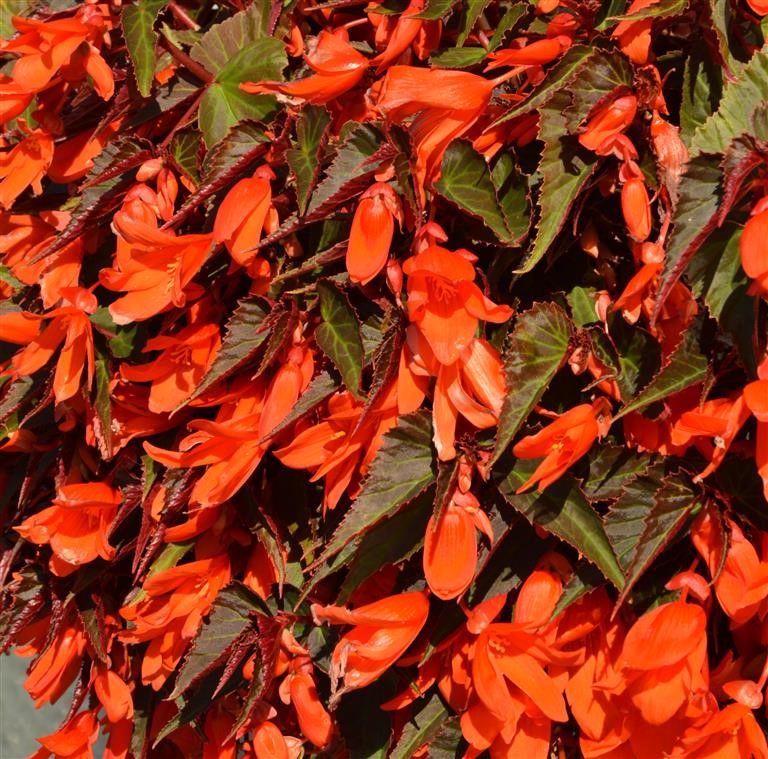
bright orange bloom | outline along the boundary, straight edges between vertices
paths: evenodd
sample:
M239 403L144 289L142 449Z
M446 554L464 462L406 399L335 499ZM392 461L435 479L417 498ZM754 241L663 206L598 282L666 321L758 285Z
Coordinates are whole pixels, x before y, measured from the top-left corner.
M92 169L94 164L93 159L101 153L105 147L120 131L125 119L119 118L110 122L105 126L84 132L55 146L53 158L47 174L52 181L63 184L75 181L83 177Z
M54 392L57 403L62 403L76 394L80 388L83 369L87 367L87 387L92 385L95 364L92 326L88 315L96 311L97 305L96 299L91 292L82 288L64 288L62 294L67 298L68 303L43 315L28 315L36 319L52 319L42 333L25 348L14 356L12 361L14 369L22 376L32 375L45 365L56 353L62 343L63 347L58 354L56 371L54 377Z
M158 229L157 220L153 211L142 200L131 200L115 214L113 223L118 239L114 269L105 268L100 271L99 278L102 285L111 290L127 293L108 307L115 324L123 325L148 319L173 305L180 307L186 304L187 296L185 290L203 265L212 247L213 238L211 234L175 235L171 232Z
M313 472L312 482L325 477L325 488L323 502L324 511L335 508L343 494L348 491L351 498L355 496L361 480L382 444L384 433L397 424L397 409L393 386L358 428L358 423L363 412L364 404L358 401L347 391L340 392L331 397L328 402L329 415L319 423L298 433L289 444L275 451L275 456L286 466L298 469L307 469Z
M681 600L654 608L642 616L626 634L619 663L629 679L628 695L644 720L652 725L661 725L670 719L696 690L708 690L706 616L701 607Z
M432 593L443 600L449 600L458 597L468 588L474 577L477 560L477 546L476 529L482 531L492 542L493 531L489 520L476 497L470 493L461 493L458 489L437 522L433 514L427 525L424 543L423 564L425 577Z
M272 196L270 180L276 177L267 165L258 169L253 177L241 180L232 187L223 200L216 214L213 231L214 240L218 243L224 243L234 260L239 264L247 268L251 277L269 276L269 263L258 256L258 251L253 250L258 243L266 224L272 230L276 225L276 213L272 205Z
M275 82L244 83L239 87L249 94L266 94L279 93L318 105L328 103L354 87L361 81L370 62L349 44L346 30L341 29L336 33L321 31L317 38L316 46L305 57L306 64L316 73L308 77L287 83Z
M762 379L746 385L744 389L744 401L747 407L755 417L757 421L757 426L755 459L758 471L764 486L764 495L768 500L768 380Z
M643 242L648 238L652 227L651 210L644 178L633 176L625 180L621 192L621 206L624 219L631 237L638 242Z
M91 709L78 714L68 721L64 726L54 733L37 739L44 748L35 753L30 759L42 759L52 754L58 759L93 759L94 753L92 747L97 741L99 734L99 723L97 717L97 709Z
M218 354L221 343L218 325L194 321L175 335L154 337L147 342L142 352L162 350L160 356L148 363L136 366L121 364L120 371L122 377L131 382L152 382L147 406L152 413L171 412L187 399L200 383Z
M440 460L450 460L456 456L455 441L458 421L461 416L478 429L492 428L498 421L506 391L503 368L499 354L487 341L474 337L453 364L447 365L438 362L429 344L416 326L412 325L406 329L406 343L403 347L398 378L398 408L401 415L416 410L423 404L430 376L436 378L433 396L433 409L434 441Z
M43 21L14 16L11 20L19 35L9 41L2 42L0 50L22 55L14 64L11 77L27 92L38 92L46 88L51 80L64 68L64 78L68 81L78 81L88 75L92 78L96 90L105 100L110 98L114 91L114 82L111 69L101 56L97 46L101 44L106 27L105 20L96 5L85 5L74 17Z
M289 751L285 738L278 727L272 722L267 721L259 724L254 728L253 747L255 753L256 759L289 759L290 756Z
M713 581L715 593L719 603L734 625L742 625L755 616L768 596L768 556L759 557L755 548L736 523L728 519L729 534L726 552L726 537L718 519L709 511L705 511L697 519L692 528L691 535L693 544L706 563Z
M122 501L121 492L101 482L61 485L52 505L31 516L15 529L27 540L38 545L50 544L53 554L50 560L50 568L54 575L65 576L76 570L79 566L94 560L98 557L108 560L114 556L116 550L107 542L107 534Z
M513 452L516 457L521 459L544 458L530 478L516 490L517 494L527 490L538 482L541 491L561 477L573 463L579 459L590 449L596 438L605 433L610 425L610 404L607 399L600 397L591 404L581 404L563 413L553 422L535 434L525 437L514 446Z
M396 217L402 226L402 209L397 195L388 183L377 182L362 194L354 215L346 255L346 266L352 282L366 284L374 278L386 264L394 232L394 221Z
M498 305L489 300L475 283L474 256L467 251L452 251L436 246L432 246L405 261L403 271L408 277L408 316L417 326L428 342L437 361L446 365L455 364L463 350L473 341L480 319L501 324L512 316L513 310L505 305Z
M159 448L149 443L144 443L145 450L157 461L169 467L183 467L208 466L207 470L194 486L190 497L191 503L207 507L220 505L233 496L254 472L271 443L263 440L288 413L311 380L314 364L312 352L297 346L289 351L288 357L267 386L262 378L249 384L248 392L243 392L236 402L222 405L215 421L199 420L190 422L189 427L194 431L182 440L178 452ZM190 529L196 525L194 518L189 524ZM202 518L203 512L198 512L197 518Z
M288 674L281 684L279 693L282 701L293 705L302 732L311 743L318 748L323 749L330 743L333 731L333 724L332 719L320 700L313 675L313 665L307 651L306 654L297 656L290 661Z
M601 155L607 155L613 150L615 138L627 129L634 119L637 108L637 97L629 95L618 98L610 103L599 107L590 117L583 131L579 136L579 141L584 147Z
M768 2L765 2L765 0L747 0L747 3L752 11L759 16L764 17L762 16L768 15Z
M13 79L3 74L0 74L0 126L22 114L32 101L34 97L34 93L28 92L23 88Z
M16 649L15 653L20 656L38 655L29 668L24 686L38 708L46 703L55 703L58 699L69 687L81 669L87 640L80 617L70 605L55 630L51 640L51 618L47 616L29 627L18 637L18 642L28 643Z
M425 29L432 29L441 23L413 17L423 12L426 6L425 0L411 0L392 26L389 22L391 17L385 17L376 24L376 37L377 47L382 32L392 31L387 36L385 49L370 61L371 66L377 66L375 73L379 74L402 55L416 41L419 36L424 34ZM374 9L372 15L377 16ZM421 59L427 55L419 55ZM422 51L428 54L428 50Z
M501 67L508 66L522 67L541 66L551 62L570 46L571 40L565 36L558 36L553 38L538 40L522 46L505 49L492 53L488 57L491 63L486 67L486 71Z
M158 691L175 669L191 640L196 637L204 615L208 613L220 589L229 582L231 574L228 555L220 555L181 565L152 575L144 582L142 599L120 609L121 616L134 624L131 628L119 633L120 640L129 643L150 642L142 661L142 681Z
M757 295L768 296L768 257L765 252L765 245L768 238L768 207L753 214L746 224L740 239L740 249L741 261L744 271L753 281L750 286L748 292ZM764 208L765 204L761 203L757 208Z
M642 65L648 63L651 40L652 17L638 20L620 22L611 33L612 37L617 39L620 48L634 63ZM657 0L633 0L626 10L625 15L633 14L657 2Z
M53 161L54 146L51 134L40 128L27 131L27 136L10 150L0 155L0 208L9 209L19 195L31 185L34 193L39 195L42 191L41 181Z
M336 699L344 692L364 687L372 682L398 660L419 634L425 623L429 612L428 594L424 592L411 592L387 597L373 603L351 610L344 607L312 604L311 611L316 624L327 622L334 624L356 625L353 629L345 633L334 649L330 672ZM343 688L337 691L335 687L339 680L343 680Z
M377 109L394 123L402 123L411 116L418 114L410 123L409 130L413 140L416 157L415 174L417 187L423 202L425 189L439 177L441 160L449 143L467 132L479 119L487 106L493 89L500 80L490 80L467 72L406 66L392 66L382 81L374 86Z

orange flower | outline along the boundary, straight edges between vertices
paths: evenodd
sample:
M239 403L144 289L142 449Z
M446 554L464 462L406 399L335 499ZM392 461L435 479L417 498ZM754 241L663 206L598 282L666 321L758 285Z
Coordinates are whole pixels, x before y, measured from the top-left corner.
M740 249L741 261L744 271L753 281L748 289L749 294L768 296L768 258L765 254L765 242L768 237L768 208L762 201L756 208L745 226L740 239Z
M321 749L326 747L330 742L333 731L333 723L329 714L323 705L319 697L313 675L313 667L309 655L301 655L292 659L289 665L289 673L280 687L281 700L285 703L291 703L295 709L300 728L308 740L315 746Z
M412 592L387 597L353 610L343 607L312 604L311 611L316 624L324 623L355 625L353 629L344 634L334 649L330 671L335 699L347 691L364 687L375 680L401 657L418 635L425 623L429 612L428 596L426 592ZM343 678L343 689L336 690L337 682Z
M552 61L571 45L571 41L569 37L562 35L554 38L535 41L523 46L510 48L491 53L488 57L491 63L486 67L486 71L505 66L514 66L523 69L533 66L541 66Z
M525 437L514 446L513 452L516 457L521 459L544 458L530 478L516 490L517 494L525 491L538 482L541 491L554 482L566 472L568 468L585 454L591 447L597 437L605 433L610 425L610 404L607 399L600 397L591 404L581 404L563 413L553 422L535 434Z
M644 179L639 169L635 165L632 175L625 179L621 192L621 206L624 219L631 237L636 241L641 242L645 241L651 232L652 222L650 205ZM624 166L631 166L634 162L629 162Z
M476 497L470 493L461 493L458 489L437 522L433 514L427 525L424 543L423 566L426 580L432 593L443 600L450 600L459 596L468 588L474 577L477 560L477 547L476 528L488 537L489 541L493 541L493 531L489 520Z
M44 748L35 753L30 759L41 759L48 756L52 753L57 759L93 759L93 744L97 741L99 734L99 723L97 717L97 709L92 709L80 713L68 720L64 726L54 733L37 739Z
M13 79L3 74L0 74L0 126L22 114L30 104L34 97L34 93L28 92L23 88Z
M26 540L38 545L50 544L53 554L50 560L50 568L55 575L64 576L70 574L80 566L101 557L109 561L114 555L116 550L107 543L107 533L117 513L118 508L122 501L121 492L101 482L62 485L53 501L53 505L28 518L19 526L15 528Z
M681 600L654 608L642 616L626 634L619 663L629 679L628 694L644 720L653 725L660 725L669 720L696 690L706 690L708 686L706 671L707 649L706 616L701 607Z
M612 152L615 138L627 129L634 119L637 108L637 99L633 94L615 99L611 103L603 105L594 111L579 137L579 141L584 147L601 155L606 155Z
M272 722L266 721L255 726L254 730L253 747L256 759L289 759L290 755L286 740L278 727Z
M0 45L0 50L22 55L14 64L11 77L27 92L40 92L66 66L66 81L76 81L90 74L96 90L105 100L110 98L115 90L111 69L101 56L95 44L100 45L106 28L105 21L96 5L85 5L74 17L43 21L14 16L11 20L19 34L15 38Z
M43 191L41 182L52 162L54 151L53 139L49 133L39 128L32 130L26 130L27 136L9 151L0 155L0 207L8 209L25 189L31 185L35 194L39 194Z
M340 392L331 397L328 402L329 415L319 423L303 430L287 445L275 451L275 456L286 466L299 469L307 469L313 472L312 482L325 477L325 488L323 502L324 511L335 508L343 494L351 488L350 497L354 497L364 474L381 446L384 433L397 424L397 407L394 400L394 385L370 412L363 424L358 425L365 406L346 391Z
M267 166L263 166L258 169L253 177L241 180L232 187L222 202L216 214L213 231L214 240L218 243L224 243L234 260L240 265L248 268L249 273L252 277L263 276L265 264L267 276L270 267L265 260L258 257L258 251L253 250L258 243L266 224L270 229L276 226L276 213L273 207L270 180L275 178L274 172ZM275 217L270 221L269 216Z
M175 235L171 232L159 230L154 212L142 200L131 200L114 216L113 224L118 240L114 269L105 268L100 271L99 278L102 285L110 290L128 293L108 306L115 324L123 325L148 319L173 305L180 307L185 305L188 296L185 290L203 265L212 247L213 238L211 234Z
M394 218L402 225L402 209L397 195L389 184L377 182L362 194L354 215L346 255L346 266L352 282L366 284L374 278L386 264L394 232Z
M138 366L120 365L120 373L123 378L132 382L152 382L147 406L152 413L171 412L187 399L200 383L218 354L221 342L218 324L193 322L173 336L160 336L149 339L142 352L158 350L164 351L155 360Z
M398 408L401 415L419 409L425 397L430 376L436 378L433 397L434 441L440 460L450 460L456 456L455 439L459 417L463 417L476 428L485 429L494 426L498 421L506 391L502 364L498 352L486 341L476 338L462 351L457 361L449 365L438 362L425 338L414 324L406 330L406 343L403 347L398 378Z
M377 109L390 120L399 123L416 114L409 127L416 154L415 176L422 203L427 185L439 177L442 157L449 143L464 134L476 123L487 107L493 88L505 78L490 80L467 72L406 66L393 66L387 72L386 76L372 88Z
M287 83L266 81L257 83L245 83L240 85L241 89L250 94L265 94L279 93L299 99L304 102L320 105L335 99L357 85L362 79L369 64L368 60L349 44L346 30L341 29L334 33L321 31L317 38L315 47L305 57L306 64L316 73L308 77Z
M718 518L708 510L698 517L692 528L691 537L693 544L706 563L713 581L715 593L722 608L735 625L742 625L755 616L768 596L768 555L760 559L755 548L736 523L728 519L729 535L726 548L726 536Z
M473 263L476 259L469 251L452 251L436 246L432 246L405 261L403 272L409 277L407 285L409 318L415 323L428 342L437 361L446 365L455 364L462 352L473 340L480 319L500 324L511 317L513 311L509 306L495 304L486 297L474 282L475 274Z
M87 645L86 635L79 617L70 604L65 612L62 620L52 630L50 617L46 617L28 628L18 637L19 642L29 641L27 645L17 648L15 653L20 656L39 654L30 667L24 686L34 701L37 708L46 703L55 703L58 699L70 686L82 667L83 656Z
M89 130L63 142L58 143L55 147L53 159L47 174L52 181L63 184L75 181L86 175L94 165L93 159L101 153L105 147L120 131L126 118L120 118L109 122L105 127L98 126L93 131Z
M377 66L376 73L380 74L384 69L399 58L417 39L423 33L425 28L439 27L439 23L414 17L423 12L426 5L425 0L410 0L408 5L398 18L387 40L385 49L370 61L371 66ZM379 40L379 31L391 28L388 22L390 17L385 17L385 19L377 25L377 44ZM375 9L371 11L375 15ZM422 54L421 58L427 56Z
M191 640L196 637L204 615L208 613L220 589L229 582L231 574L228 555L221 555L195 561L160 572L149 577L143 584L143 598L120 609L121 616L134 624L131 628L119 633L120 640L129 643L150 642L142 661L142 682L158 691L173 672Z
M97 300L90 291L77 287L62 289L62 295L68 299L68 304L53 310L42 316L29 314L33 318L52 320L38 337L12 358L13 367L22 376L31 375L44 366L54 355L63 341L64 345L58 355L53 385L56 402L61 403L74 396L80 389L83 369L87 367L87 387L92 385L95 364L92 326L88 315L96 311Z
M226 404L221 407L215 421L199 420L190 422L189 427L195 431L181 440L179 452L161 449L145 441L144 448L153 459L169 467L185 467L207 466L207 470L194 486L190 498L191 503L207 507L221 505L238 491L257 468L271 441L261 442L287 414L311 379L314 366L312 352L297 346L289 352L288 359L276 373L268 387L262 379L249 384L248 392L244 391L234 404ZM196 518L186 525L195 533ZM198 512L197 519L203 518L203 512Z
M118 723L124 720L130 720L134 713L133 701L129 687L121 677L114 671L107 668L101 664L94 664L93 686L94 692L104 708L109 723Z
M651 40L652 17L638 20L620 22L610 35L617 39L620 48L634 63L642 65L648 62ZM657 0L634 0L626 10L624 15L631 15L655 3Z

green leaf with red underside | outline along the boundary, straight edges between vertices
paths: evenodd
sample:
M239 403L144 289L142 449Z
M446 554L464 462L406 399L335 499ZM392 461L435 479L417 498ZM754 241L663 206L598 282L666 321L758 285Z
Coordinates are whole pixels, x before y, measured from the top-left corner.
M513 231L509 227L485 160L466 140L456 140L447 147L443 158L440 177L435 184L436 191L454 205L478 219L502 242L511 245L517 243L527 231L527 190L522 183L510 183L505 191L516 196L514 205L526 211L512 216L513 221L519 222Z
M600 51L590 56L588 65L578 66L578 74L571 79L568 89L557 91L540 109L539 138L544 144L538 169L541 180L538 196L539 215L535 240L527 258L517 272L524 273L530 272L543 257L567 222L570 209L597 165L597 156L580 145L576 133L577 129L598 102L613 92L630 86L632 82L632 70L625 57Z
M306 210L310 195L319 175L322 153L328 138L330 122L330 115L326 109L320 106L308 105L301 111L296 124L296 140L293 147L286 151L286 158L293 174L296 190L299 213L303 214Z
M693 326L686 334L681 342L655 377L628 403L613 417L615 421L631 412L641 410L702 380L707 376L708 366L707 358L703 355L698 344L698 330Z
M160 12L169 0L139 0L137 4L124 6L121 13L121 25L127 49L133 65L133 69L138 90L142 96L146 97L150 95L154 78L156 57L155 48L157 41L157 35L154 30L154 24Z
M268 615L268 610L265 604L245 586L238 584L233 584L221 590L213 605L208 620L204 622L199 632L180 667L171 698L175 699L216 668L225 663L232 647L240 636L252 626L251 612L257 612Z
M315 331L315 342L337 368L347 389L357 397L362 398L360 388L364 355L359 320L345 294L335 285L327 280L317 283L322 322Z
M524 515L530 522L543 528L568 543L598 567L605 577L621 590L624 585L624 576L613 552L602 522L572 478L566 474L542 492L516 493L517 488L523 485L536 468L538 462L515 460L511 469L498 483L499 490L509 505Z
M657 465L627 485L622 495L611 507L604 520L606 532L626 578L626 584L617 602L621 604L636 583L651 564L675 536L696 506L700 505L700 496L695 492L678 476L664 478L663 465Z
M423 411L399 417L398 426L384 435L382 445L372 463L359 495L351 504L342 522L325 546L322 556L315 563L315 567L328 561L352 541L359 538L381 521L395 514L402 507L426 489L434 480L431 418L429 414Z
M500 416L495 448L490 463L496 462L506 449L565 361L572 332L572 324L566 313L558 306L552 303L539 303L517 317L504 354L504 362L507 391Z
M210 368L186 403L199 396L216 382L228 376L240 367L253 356L270 333L266 320L270 310L269 306L264 300L257 297L248 297L239 302L228 322L220 351Z

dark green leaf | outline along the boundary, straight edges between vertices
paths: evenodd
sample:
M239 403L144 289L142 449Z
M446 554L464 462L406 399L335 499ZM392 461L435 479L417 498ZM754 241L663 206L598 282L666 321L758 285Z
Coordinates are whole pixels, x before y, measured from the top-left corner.
M154 30L154 24L159 13L169 0L138 0L137 4L124 6L121 13L121 26L126 44L133 66L137 87L141 95L145 97L150 96L155 70L155 47L157 40L157 36Z
M425 698L404 728L400 738L390 754L390 759L411 759L418 749L434 740L447 722L456 720L450 713L444 704L439 693L435 692L430 696Z
M131 355L139 326L136 322L127 326L119 326L115 324L107 307L101 307L89 317L98 330L107 335L109 348L113 358L125 358Z
M13 275L8 267L4 265L0 265L0 281L11 287L15 292L25 287L24 283L19 280Z
M576 76L570 78L568 88L555 93L540 110L539 138L544 144L539 165L541 180L538 203L539 217L536 236L528 257L517 273L528 273L543 257L567 220L569 210L596 166L597 156L581 147L575 134L576 129L586 117L593 106L616 89L629 86L632 81L632 70L623 56L596 51L589 59L589 65L581 66L578 54L573 54L573 65L577 71Z
M253 95L243 92L239 85L244 82L280 79L287 60L282 43L276 39L268 37L253 41L233 55L227 64L217 73L215 82L209 85L201 101L199 111L199 123L206 145L210 148L224 138L229 130L239 122L248 119L259 121L268 119L276 110L276 98L271 95Z
M444 154L439 181L435 182L435 187L440 194L459 208L479 219L489 228L500 241L510 244L516 242L508 228L486 163L483 157L474 150L471 143L461 140L456 140L449 145Z
M488 50L493 51L503 43L505 35L511 30L522 16L531 8L524 3L519 3L515 3L507 7L504 14L496 26L496 28L489 42Z
M504 362L507 391L499 420L496 444L490 463L496 462L509 445L565 360L571 335L572 326L565 312L558 306L552 303L542 303L519 315L512 330L504 356Z
M364 534L380 521L394 515L405 504L414 498L435 480L431 442L432 430L430 416L424 412L416 412L399 418L397 427L384 435L382 445L373 461L361 491L334 534L325 546L323 554L316 564L321 564L340 551L352 540Z
M553 68L549 70L544 78L527 98L508 109L495 123L501 123L520 115L530 112L543 106L557 94L567 90L582 68L591 64L592 60L596 54L595 48L579 45L574 45L566 51L562 58Z
M300 215L305 212L311 191L315 184L320 168L321 154L328 136L328 128L330 124L330 115L324 107L307 105L302 111L297 121L297 138L293 148L286 151L286 158L293 173L295 183Z
M190 50L190 56L215 76L229 65L234 57L239 54L252 43L260 39L269 37L269 26L270 4L269 0L257 0L246 10L235 14L221 23L212 26Z
M708 365L706 357L701 353L696 336L696 330L692 330L686 336L657 375L638 394L615 415L614 421L633 411L638 411L704 379L707 373Z
M411 17L413 18L431 20L439 19L445 16L452 8L456 4L457 0L428 0L426 10Z
M535 469L538 462L526 461L516 461L513 468L499 484L499 490L509 504L527 518L530 522L543 528L565 541L596 565L604 575L620 590L624 584L624 577L614 555L600 519L570 476L562 477L542 492L516 494L516 490L525 483Z
M334 364L339 371L348 390L354 394L359 396L363 361L363 348L360 330L360 323L345 294L329 281L325 280L317 283L322 322L315 331L315 342Z
M466 48L452 48L436 51L430 56L430 64L435 67L439 68L460 69L471 67L481 62L488 53L487 49L475 47L468 47Z
M528 233L531 221L530 206L528 194L528 183L517 167L513 155L509 152L502 152L498 157L491 173L491 180L495 189L497 199L514 244L519 244Z
M369 686L359 691L353 691L345 695L335 713L349 757L357 759L386 759L392 730L392 713L376 707L396 695L396 678L389 672L378 678ZM366 718L361 719L364 713Z
M490 2L490 0L468 0L464 4L465 8L462 20L459 34L456 41L457 48L463 46L472 29L485 8Z
M269 334L269 330L265 328L264 322L270 309L261 299L250 297L240 301L227 324L226 333L222 341L221 350L206 374L187 402L197 397L219 380L229 375L253 356Z
M170 146L171 157L182 171L188 175L195 183L199 183L200 179L199 160L201 134L198 130L192 129L178 131L173 137Z
M591 501L611 500L619 497L627 485L647 469L650 462L650 456L625 447L604 445L599 447L590 460L588 476L582 485L582 491Z
M739 241L743 227L729 221L711 235L692 258L686 271L688 281L696 297L703 299L710 313L730 335L739 348L742 359L751 375L756 372L756 362L751 332L743 327L753 319L754 307L753 298L747 294L748 280L741 267Z
M252 623L249 613L257 611L264 614L265 608L258 598L244 586L234 584L221 590L215 600L208 620L204 623L187 654L177 676L173 693L170 698L175 699L207 674L226 661L230 648L238 638Z
M612 507L605 521L606 530L615 547L626 576L626 584L616 604L621 604L643 573L674 537L698 502L698 495L678 477L662 480L659 488L655 489L658 484L654 476L641 476L628 486L625 494Z
M634 12L609 17L610 21L618 22L625 21L635 21L648 18L668 17L679 15L684 12L689 0L659 0Z
M108 461L112 456L112 428L111 405L109 386L111 376L108 359L97 350L97 356L95 362L95 382L94 417L93 421L94 431L100 454Z
M379 169L384 160L395 157L395 149L386 143L382 143L382 138L378 132L368 125L358 124L341 141L335 156L324 177L313 192L307 210L307 219L312 220L326 216L328 212L357 195L373 181L373 176Z
M685 143L689 145L695 130L703 124L716 109L722 93L722 69L711 56L705 43L703 41L695 45L686 61L684 74L680 120L681 137Z
M363 537L350 560L349 570L339 591L336 603L343 604L361 583L384 566L406 560L421 548L427 524L433 509L431 490L428 490L388 519L381 522L375 526ZM334 562L335 569L340 568L338 563Z
M596 299L593 297L594 289L589 289L577 286L569 293L567 297L573 320L576 326L580 328L599 321L596 311Z

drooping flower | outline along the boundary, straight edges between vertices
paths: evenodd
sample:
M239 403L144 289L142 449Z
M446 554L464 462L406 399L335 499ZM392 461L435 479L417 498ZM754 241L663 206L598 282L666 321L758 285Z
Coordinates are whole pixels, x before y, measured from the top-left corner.
M506 305L498 305L489 300L475 283L474 256L467 251L451 251L435 245L406 260L402 269L407 276L408 306L409 319L414 322L429 344L437 361L445 365L454 364L462 353L472 342L480 320L501 323L509 319L514 311Z
M614 140L627 129L634 119L637 109L637 99L633 94L617 98L609 103L601 106L592 114L578 139L584 147L601 155L606 155L612 152L614 145Z
M349 44L347 30L341 29L335 33L320 31L314 49L305 55L306 64L316 73L308 77L285 83L266 81L256 83L246 82L239 87L249 94L267 94L278 93L318 105L324 104L342 95L357 85L362 79L370 62Z
M116 550L108 544L107 535L122 500L121 492L102 482L64 484L60 487L52 505L31 516L14 529L27 540L38 545L50 544L53 554L50 561L51 570L55 575L64 576L69 575L82 565L92 561L99 557L108 560L114 556Z
M374 278L386 264L394 232L394 220L397 219L402 226L402 209L397 195L388 183L377 182L366 190L361 196L354 214L346 256L346 266L352 282L366 284Z
M42 192L42 179L46 174L52 162L54 153L54 144L51 135L42 128L26 131L28 135L8 151L0 154L0 208L10 209L16 199L27 187L32 186L33 192L38 195Z
M351 610L344 607L313 604L311 608L313 617L318 625L324 622L335 624L354 625L353 629L345 633L334 649L331 666L332 683L343 680L343 692L364 687L372 682L397 661L416 638L427 620L429 608L427 592L411 592L387 597L373 603ZM336 696L342 695L340 691L335 690Z
M568 468L587 452L598 437L605 432L610 424L610 404L607 399L600 397L591 404L581 404L563 413L553 422L535 434L523 438L513 448L514 455L520 459L544 458L529 479L518 488L516 492L521 493L539 482L539 489L543 490L562 476Z
M443 600L449 600L458 597L468 588L474 577L477 561L477 543L476 530L481 530L492 542L493 531L489 520L476 497L470 493L462 493L458 489L437 520L432 516L427 525L424 543L423 564L425 577L432 593Z

